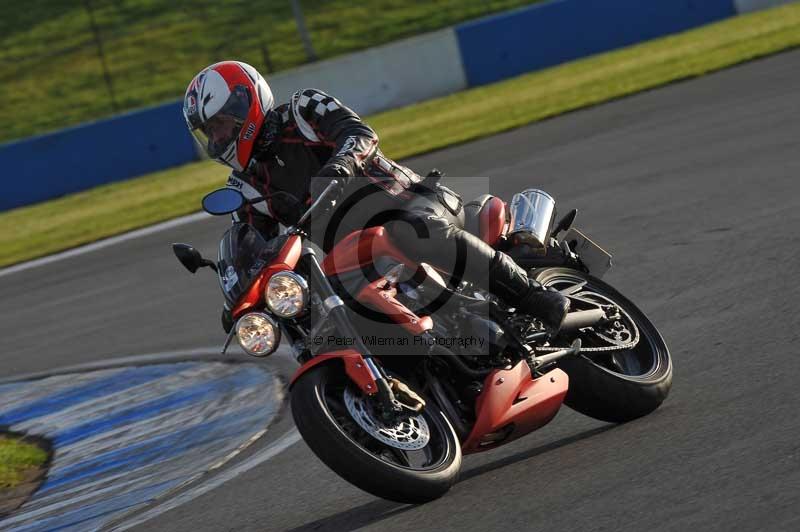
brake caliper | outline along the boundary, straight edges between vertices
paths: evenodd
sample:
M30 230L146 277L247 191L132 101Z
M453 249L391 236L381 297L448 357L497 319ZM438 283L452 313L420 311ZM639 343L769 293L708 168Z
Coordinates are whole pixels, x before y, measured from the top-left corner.
M396 378L392 377L389 380L390 386L398 402L405 408L413 412L418 413L422 411L426 404L424 400L420 396L404 383Z

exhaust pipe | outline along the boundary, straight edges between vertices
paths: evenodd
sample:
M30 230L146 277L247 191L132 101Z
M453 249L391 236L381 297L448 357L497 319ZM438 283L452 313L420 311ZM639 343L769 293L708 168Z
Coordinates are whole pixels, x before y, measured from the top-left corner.
M601 309L593 309L591 310L587 310L572 312L568 313L562 325L561 330L564 331L573 331L582 328L591 326L606 318L605 312Z

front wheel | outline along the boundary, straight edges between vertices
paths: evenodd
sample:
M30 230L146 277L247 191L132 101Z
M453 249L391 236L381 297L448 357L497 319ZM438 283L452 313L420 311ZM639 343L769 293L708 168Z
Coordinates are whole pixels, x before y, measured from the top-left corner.
M431 401L421 414L413 416L393 426L386 426L373 411L372 404L349 380L339 364L325 363L308 371L295 382L291 391L291 407L295 422L306 443L324 463L347 481L376 496L403 503L424 503L444 495L455 482L460 469L462 456L459 442L452 427L442 412Z
M541 284L562 291L569 291L577 304L587 302L591 304L612 305L618 308L621 316L612 329L602 330L587 329L577 333L565 333L582 339L586 349L579 356L561 359L557 365L569 375L569 388L565 401L568 406L590 417L609 422L625 422L649 414L665 400L671 388L673 369L669 351L660 333L640 309L611 286L587 274L566 268L547 268L536 272L535 277ZM615 342L622 346L635 344L626 349L613 349ZM565 338L566 344L574 338Z

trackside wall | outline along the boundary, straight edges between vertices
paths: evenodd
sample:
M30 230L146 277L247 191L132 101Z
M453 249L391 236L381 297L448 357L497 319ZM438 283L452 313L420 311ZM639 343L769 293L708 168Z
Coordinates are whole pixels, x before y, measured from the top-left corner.
M187 132L182 115L182 102L172 102L164 105L7 144L0 147L0 166L3 170L0 200L0 211L42 201L103 184L126 179L182 164L197 159L198 155L192 138Z
M713 22L744 12L771 7L793 0L553 0L276 74L268 79L279 102L286 100L296 89L314 87L329 92L363 115L391 109L466 89ZM24 140L0 145L0 166L3 170L0 211L11 209L197 160L200 156L183 122L180 100L158 106Z
M469 86L481 85L669 34L682 31L726 18L736 14L731 0L556 0L464 24L455 28Z

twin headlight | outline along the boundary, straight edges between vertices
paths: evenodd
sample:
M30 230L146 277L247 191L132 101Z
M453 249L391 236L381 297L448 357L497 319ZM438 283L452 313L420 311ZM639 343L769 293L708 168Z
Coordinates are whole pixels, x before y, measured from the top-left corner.
M291 318L296 316L302 312L306 307L308 298L308 286L306 282L302 277L295 273L290 271L285 271L274 274L269 281L265 293L265 297L268 308L277 316L281 318Z
M253 356L262 357L270 355L276 350L279 345L281 336L280 329L273 319L267 314L256 312L243 315L236 323L236 334L238 342L244 351L248 354Z
M291 318L297 316L306 308L308 300L308 286L305 280L294 272L286 271L274 274L270 279L265 290L265 298L268 308L277 316L281 318ZM236 333L239 344L245 352L253 356L263 357L269 355L276 350L280 342L280 329L277 324L267 313L254 312L241 316L236 325Z

